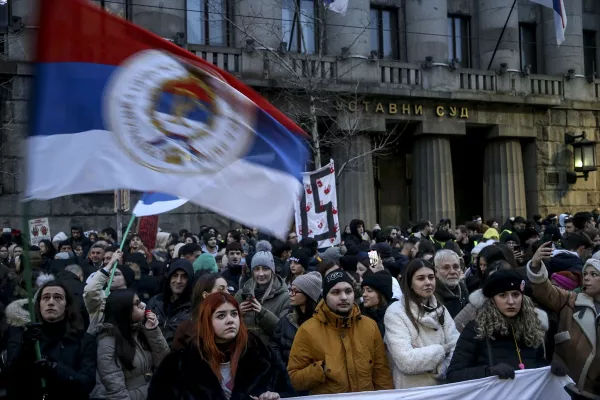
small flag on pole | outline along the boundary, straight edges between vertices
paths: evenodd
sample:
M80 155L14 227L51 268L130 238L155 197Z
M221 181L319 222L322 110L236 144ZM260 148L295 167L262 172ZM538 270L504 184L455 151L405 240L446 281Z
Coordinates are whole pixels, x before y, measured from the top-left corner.
M565 40L565 31L567 27L567 16L564 4L564 0L531 0L532 2L536 3L553 10L554 14L555 27L557 43L560 46Z
M189 200L178 198L178 197L162 193L152 192L148 192L143 194L141 198L137 203L132 213L138 217L141 217L161 214L175 209L185 204Z
M325 5L327 9L333 12L341 14L346 14L346 13L348 6L349 0L324 0Z

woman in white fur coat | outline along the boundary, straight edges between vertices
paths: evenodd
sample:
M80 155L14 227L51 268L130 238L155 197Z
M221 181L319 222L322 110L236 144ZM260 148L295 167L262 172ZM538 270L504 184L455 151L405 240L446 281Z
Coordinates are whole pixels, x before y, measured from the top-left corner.
M415 259L407 265L401 284L403 295L402 299L392 304L387 310L384 318L386 329L384 340L389 353L388 357L393 374L395 388L399 389L437 385L443 383L459 334L448 311L435 296L435 288L436 284L434 267L427 261L420 259Z

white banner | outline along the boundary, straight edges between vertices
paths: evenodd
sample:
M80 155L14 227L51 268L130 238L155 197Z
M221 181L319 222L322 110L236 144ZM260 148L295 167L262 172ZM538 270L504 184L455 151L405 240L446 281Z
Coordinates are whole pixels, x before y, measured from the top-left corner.
M39 218L37 219L29 220L29 228L30 244L33 246L38 246L41 240L47 239L52 241L52 237L50 232L50 228L48 218Z
M324 248L333 246L339 244L341 238L338 217L336 188L334 163L331 159L329 164L316 171L303 173L303 179L304 193L302 197L297 200L295 207L295 217L296 231L299 241L306 237L312 237L319 242L319 248Z
M446 400L467 400L500 399L555 400L569 400L570 397L563 387L573 382L569 377L557 377L550 373L550 366L545 368L516 371L516 376L514 380L501 380L496 377L492 377L444 385L398 390L389 390L383 391L309 396L309 400L333 400L338 399L351 400L421 400L425 399ZM305 397L299 397L296 399L308 399Z

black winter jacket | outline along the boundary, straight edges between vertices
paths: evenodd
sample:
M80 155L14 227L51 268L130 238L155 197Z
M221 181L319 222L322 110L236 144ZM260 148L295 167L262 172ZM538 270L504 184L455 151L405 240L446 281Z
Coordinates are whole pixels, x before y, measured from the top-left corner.
M519 361L514 340L512 335L504 336L496 335L496 340L485 340L477 339L476 322L471 320L465 327L459 338L449 367L447 371L447 380L451 383L477 379L490 376L489 367L503 363L511 365L515 370L519 370ZM550 364L545 360L543 345L536 349L526 345L522 339L518 343L521 354L521 358L526 369L540 368ZM492 360L490 360L487 343L490 344Z
M46 326L44 326L40 347L42 356L58 364L55 370L45 375L46 383L46 400L62 399L79 400L87 399L95 384L96 368L96 341L94 337L84 332L78 333L71 332L62 335L57 339L50 339L56 335L46 336ZM9 381L7 392L9 399L42 399L41 379L42 376L34 366L35 352L33 347L25 347L22 343L24 328L11 328L11 336L8 343L7 354Z
M280 319L271 339L270 344L273 349L279 356L285 365L287 365L292 345L296 334L299 328L297 311L293 310L284 317Z
M441 298L444 305L450 314L452 318L455 318L458 314L469 302L469 292L465 283L461 279L458 286L452 290L437 279L436 286L436 294Z
M564 252L559 252L555 255L545 264L548 271L548 275L550 276L554 273L565 271L576 272L582 274L584 263L582 259L578 256L570 253Z
M392 298L389 303L384 307L380 307L376 309L370 308L364 308L361 310L362 314L372 319L376 322L381 334L382 338L384 337L385 333L384 317L388 307L394 302L398 300Z
M207 362L203 359L194 345L190 344L187 348L175 351L166 356L154 374L148 392L147 400L226 400L221 384ZM251 395L257 397L268 391L278 393L282 397L291 397L295 394L285 367L274 351L267 346L255 335L249 332L247 349L240 359L230 400L249 400Z

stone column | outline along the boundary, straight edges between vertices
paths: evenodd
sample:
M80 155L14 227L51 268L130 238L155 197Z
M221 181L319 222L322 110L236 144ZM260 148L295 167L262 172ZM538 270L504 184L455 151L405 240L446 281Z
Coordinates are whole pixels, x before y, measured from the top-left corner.
M368 134L360 134L349 137L349 147L334 148L333 153L336 171L344 168L338 181L337 188L339 219L341 229L353 219L362 219L366 224L365 229L372 229L376 221L375 187L374 180L373 162L371 154L364 155L371 149L371 141ZM344 163L358 156L362 156L350 163L344 167Z
M349 47L349 55L356 55L369 56L371 47L370 44L370 30L368 29L370 21L370 0L353 0L349 2L346 14L344 15L327 10L325 17L326 21L326 44L328 52L326 54L337 56L341 54L342 48Z
M433 56L435 61L444 62L448 61L448 26L447 21L448 15L447 0L406 0L405 4L406 20L407 56L409 62L423 62L427 56Z
M455 224L455 205L453 175L450 142L449 137L433 136L424 136L417 137L413 149L413 169L412 173L413 181L412 185L413 191L413 220L429 219L434 225L442 218L450 218Z
M512 6L514 0L479 0L479 19L480 69L487 69L497 43ZM507 63L509 68L516 69L520 69L519 42L519 33L518 2L512 12L505 31L492 64L492 69L498 69L502 63Z
M488 142L485 149L484 164L484 219L495 218L501 223L509 217L521 216L526 217L525 183L521 145L519 139L496 139Z
M567 29L565 33L565 41L561 46L557 46L555 30L554 15L553 11L545 7L542 7L543 11L544 27L544 43L546 72L550 75L562 75L566 74L568 70L574 68L577 74L584 74L583 37L583 26L582 22L583 10L582 0L570 0L564 2L568 19Z

